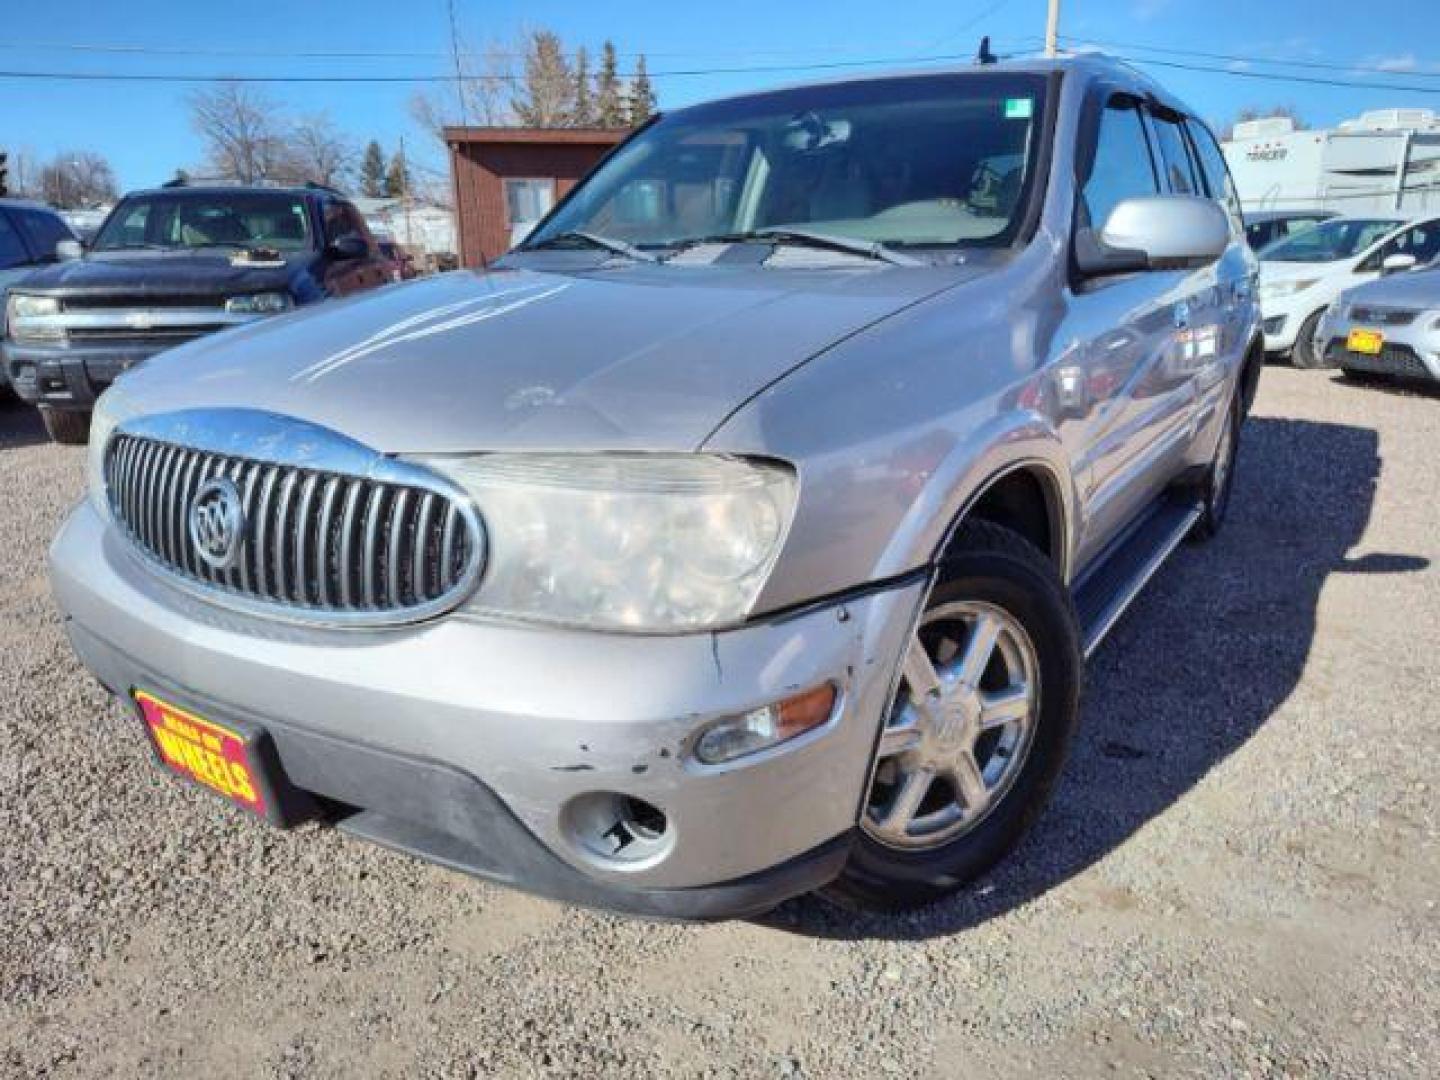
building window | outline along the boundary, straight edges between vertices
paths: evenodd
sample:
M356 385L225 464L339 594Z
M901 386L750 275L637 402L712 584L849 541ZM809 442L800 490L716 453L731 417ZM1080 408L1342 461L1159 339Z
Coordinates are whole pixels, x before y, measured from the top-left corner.
M552 179L508 178L504 180L504 186L508 219L510 224L510 241L512 246L522 242L543 216L548 213L554 203L554 183Z

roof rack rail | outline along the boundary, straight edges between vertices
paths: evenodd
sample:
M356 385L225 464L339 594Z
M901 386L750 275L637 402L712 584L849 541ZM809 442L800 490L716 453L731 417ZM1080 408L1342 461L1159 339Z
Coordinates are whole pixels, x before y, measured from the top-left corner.
M314 181L306 181L304 185L306 189L321 191L326 192L344 198L344 193L332 185L322 183Z

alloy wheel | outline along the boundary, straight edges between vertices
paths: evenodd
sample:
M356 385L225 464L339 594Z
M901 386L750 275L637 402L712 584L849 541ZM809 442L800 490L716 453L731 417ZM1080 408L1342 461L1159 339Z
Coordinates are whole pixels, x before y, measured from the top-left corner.
M1040 702L1039 663L1032 639L1017 619L997 605L975 601L962 601L941 605L926 613L903 658L903 687L881 736L875 771L861 824L867 834L883 845L906 850L926 850L945 844L975 828L1003 798L1022 769L1033 739Z

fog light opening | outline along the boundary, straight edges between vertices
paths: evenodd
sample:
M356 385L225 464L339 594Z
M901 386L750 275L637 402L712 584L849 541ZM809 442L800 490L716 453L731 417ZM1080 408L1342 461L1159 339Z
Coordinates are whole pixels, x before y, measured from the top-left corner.
M674 831L667 815L658 807L638 797L609 792L592 792L578 797L568 804L563 816L566 832L577 848L591 861L610 869L639 869L654 865L667 855L674 843Z

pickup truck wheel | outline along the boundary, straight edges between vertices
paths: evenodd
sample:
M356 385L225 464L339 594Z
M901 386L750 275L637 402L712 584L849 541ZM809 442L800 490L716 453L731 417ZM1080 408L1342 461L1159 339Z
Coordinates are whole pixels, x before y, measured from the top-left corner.
M1215 456L1200 488L1203 512L1188 536L1191 540L1206 541L1217 535L1223 526L1228 510L1233 485L1235 461L1239 449L1242 420L1238 398L1230 404L1222 433L1218 441Z
M1307 318L1301 326L1293 347L1291 357L1293 366L1298 369L1316 369L1324 366L1324 358L1314 349L1314 338L1322 312L1315 312Z
M89 411L81 411L57 410L46 408L40 410L44 426L49 437L56 443L70 445L84 445L88 440L91 416Z
M941 899L984 873L1012 848L1043 808L1062 764L1077 718L1082 665L1079 634L1072 603L1050 560L1018 534L985 521L963 525L902 662L900 688L880 736L869 790L861 811L858 836L846 869L824 894L844 906L883 910L909 910Z

